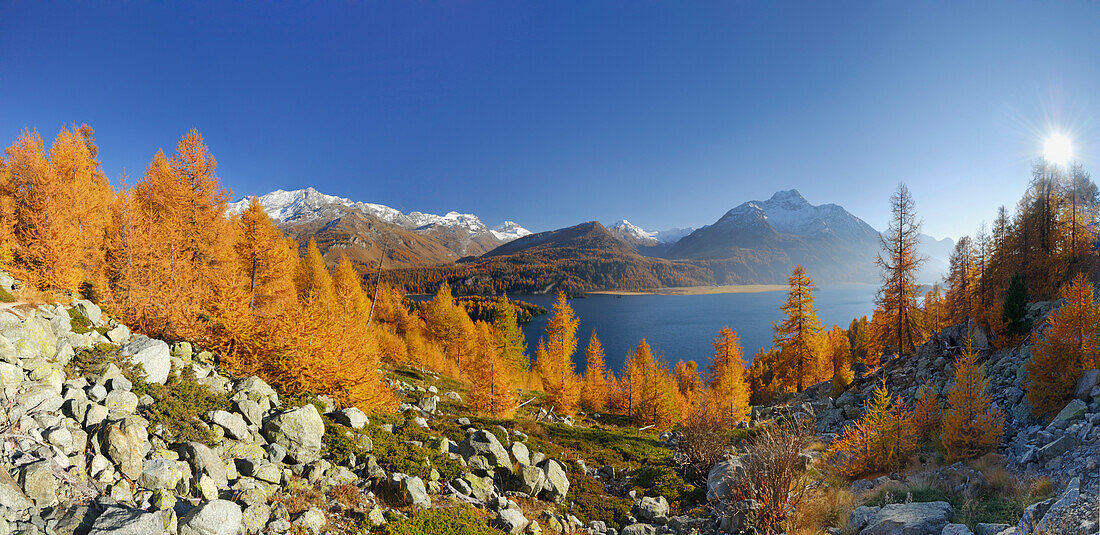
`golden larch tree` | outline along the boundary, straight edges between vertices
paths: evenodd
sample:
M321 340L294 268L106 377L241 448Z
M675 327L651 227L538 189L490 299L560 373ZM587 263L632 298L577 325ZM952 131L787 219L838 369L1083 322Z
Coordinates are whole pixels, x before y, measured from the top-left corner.
M949 388L946 395L946 408L943 412L942 421L941 439L949 462L976 457L995 450L1003 430L1004 419L999 410L994 407L987 392L990 382L984 372L984 366L977 362L977 352L968 344L955 363L954 383Z
M917 278L920 267L927 259L919 253L921 222L917 217L912 196L905 184L900 184L890 200L892 217L888 229L880 236L881 250L876 259L876 263L882 270L882 285L875 300L890 320L891 328L883 333L886 337L880 342L885 346L895 347L899 354L908 353L920 341L921 331L917 301L919 294Z
M478 340L470 355L470 359L473 363L470 374L471 386L471 406L481 413L499 417L509 417L515 411L517 403L516 391L512 379L514 372L513 366L502 357L495 343L492 326L484 322L476 322L474 338Z
M1078 379L1084 370L1100 366L1100 311L1095 300L1091 282L1082 275L1078 275L1061 289L1060 295L1066 302L1048 317L1049 326L1042 337L1036 336L1037 340L1032 348L1032 358L1025 364L1028 374L1028 399L1036 416L1049 416L1062 408L1072 392Z
M714 341L712 341L713 351L708 371L708 406L714 411L717 418L731 428L747 417L749 410L750 391L746 378L746 370L743 358L743 352L738 335L728 327L723 327Z
M864 403L864 411L859 420L845 426L840 435L830 446L825 456L826 461L835 471L847 477L856 478L866 474L900 468L906 463L917 445L911 427L911 415L902 399L893 397L883 382L873 393L872 398Z
M644 426L666 427L676 421L677 415L673 382L663 361L654 355L651 348L643 338L631 357L631 380L634 384L631 390L636 392L636 402L630 415L637 424Z
M587 411L601 411L606 409L609 395L609 386L604 351L595 331L593 331L585 351L586 368L584 375L584 385L581 395L581 404Z
M548 397L547 401L560 413L571 415L575 413L579 399L581 384L576 374L572 358L577 346L576 333L579 321L563 292L559 292L557 300L553 307L552 315L545 329L545 357L537 362Z
M912 421L915 434L924 441L932 441L940 431L942 420L942 410L940 406L938 397L933 388L926 384L919 389L912 412Z
M789 290L787 299L780 307L785 317L782 322L773 324L775 346L779 349L780 361L781 365L777 374L780 384L799 392L814 383L817 376L819 340L822 325L816 314L813 292L816 288L803 266L796 266L788 278Z

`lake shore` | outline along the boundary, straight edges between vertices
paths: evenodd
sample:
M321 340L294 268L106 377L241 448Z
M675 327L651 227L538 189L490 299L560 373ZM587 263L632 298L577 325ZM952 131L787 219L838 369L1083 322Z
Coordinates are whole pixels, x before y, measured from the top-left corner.
M672 287L635 291L624 291L614 290L585 292L589 294L600 295L695 295L720 294L747 293L758 293L788 290L788 285L770 284L753 284L749 285L698 286L684 287Z

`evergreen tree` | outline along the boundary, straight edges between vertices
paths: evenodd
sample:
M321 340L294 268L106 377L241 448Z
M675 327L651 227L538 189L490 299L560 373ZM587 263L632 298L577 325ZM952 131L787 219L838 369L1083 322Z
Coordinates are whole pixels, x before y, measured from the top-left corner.
M935 391L927 384L919 388L918 395L912 413L913 428L916 435L925 441L930 441L940 429L942 420L942 412Z
M1005 332L1010 335L1018 336L1026 334L1032 328L1027 318L1027 307L1028 301L1026 285L1020 273L1014 272L1005 295L1002 311L1002 319L1005 325Z
M643 339L631 357L633 371L630 378L635 384L633 390L637 392L637 403L633 406L632 417L637 424L644 426L650 425L662 428L676 421L677 411L671 378L663 361L654 356L648 343Z
M852 358L849 341L845 332L835 325L828 333L825 354L829 357L831 375L834 395L838 395L847 390L855 377L851 369Z
M816 288L802 266L796 266L788 279L789 289L787 300L780 307L786 318L779 324L773 323L774 343L780 352L781 366L778 375L781 384L796 391L801 391L813 384L818 372L817 361L818 337L823 327L817 317L812 293Z
M827 464L840 474L853 478L870 473L897 469L907 462L915 446L910 413L901 399L892 397L884 382L874 390L871 400L865 401L862 417L854 423L846 425L839 436L830 446L825 456Z

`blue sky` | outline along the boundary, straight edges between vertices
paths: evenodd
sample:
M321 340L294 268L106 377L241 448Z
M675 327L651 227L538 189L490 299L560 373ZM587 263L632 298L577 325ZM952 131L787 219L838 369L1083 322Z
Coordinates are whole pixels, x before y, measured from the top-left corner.
M609 222L622 218L650 228L708 224L745 199L766 198L777 189L798 188L812 203L837 202L881 229L887 220L887 198L899 180L909 183L928 232L941 237L969 233L1000 204L1014 205L1027 182L1028 166L1051 127L1071 132L1078 156L1098 175L1100 152L1100 3L818 2L506 2L268 3L0 3L0 141L8 145L23 127L37 128L49 140L63 124L87 122L95 127L105 169L116 181L126 171L134 182L159 147L170 149L188 128L200 129L218 160L221 181L238 196L309 186L322 191L408 210L475 212L491 225L509 218L537 231L594 219Z

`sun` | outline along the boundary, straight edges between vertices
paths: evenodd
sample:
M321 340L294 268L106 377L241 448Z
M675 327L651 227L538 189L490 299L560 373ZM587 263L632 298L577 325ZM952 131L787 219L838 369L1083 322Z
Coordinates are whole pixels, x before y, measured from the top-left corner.
M1043 150L1045 159L1057 165L1066 165L1073 158L1072 144L1070 139L1066 136L1060 133L1056 133L1049 136L1044 144Z

